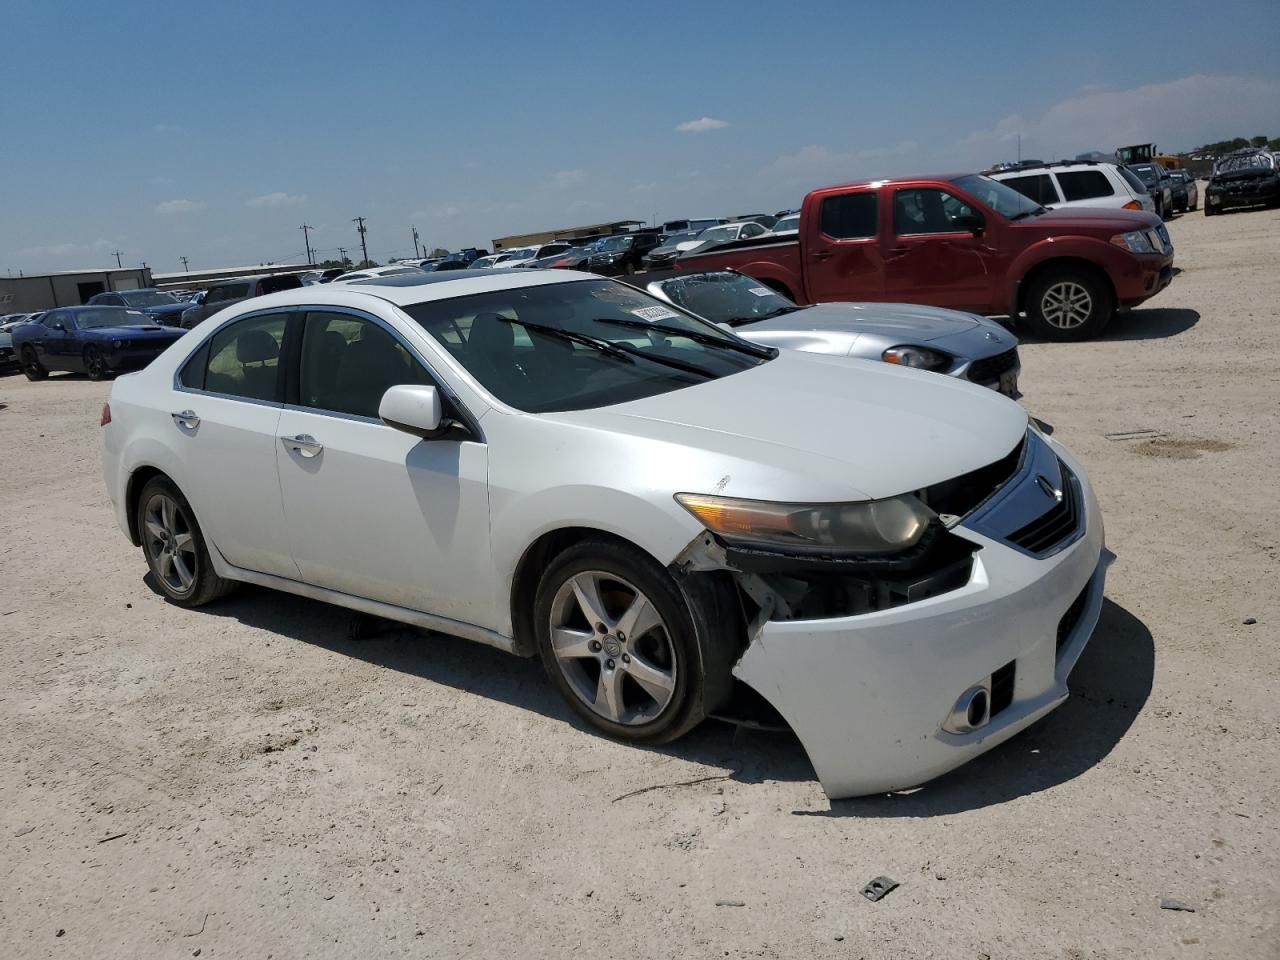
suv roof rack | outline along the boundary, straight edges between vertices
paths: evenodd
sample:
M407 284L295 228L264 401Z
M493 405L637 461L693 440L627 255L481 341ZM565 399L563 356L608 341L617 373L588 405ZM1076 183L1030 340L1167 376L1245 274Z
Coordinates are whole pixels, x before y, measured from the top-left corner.
M1024 163L1020 165L1009 167L992 167L981 172L984 176L993 173L1018 173L1029 170L1044 169L1067 165L1076 165L1093 166L1105 164L1119 166L1118 162L1105 160L1081 160L1064 159L1055 161L1040 161Z

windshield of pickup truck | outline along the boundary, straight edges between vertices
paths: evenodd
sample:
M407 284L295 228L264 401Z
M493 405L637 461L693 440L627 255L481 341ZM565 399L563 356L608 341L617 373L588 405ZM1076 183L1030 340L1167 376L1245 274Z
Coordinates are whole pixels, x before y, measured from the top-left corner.
M979 175L966 175L952 180L952 182L1001 215L1011 220L1021 219L1044 212L1044 207L1013 189L988 177Z

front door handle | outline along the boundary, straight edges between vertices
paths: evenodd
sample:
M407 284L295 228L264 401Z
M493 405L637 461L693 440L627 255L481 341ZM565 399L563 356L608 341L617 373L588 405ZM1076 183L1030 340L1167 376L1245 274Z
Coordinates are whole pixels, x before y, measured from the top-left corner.
M171 413L171 417L178 426L189 430L193 430L200 425L200 419L191 409L187 409L180 412Z
M816 250L812 255L815 260L828 260L832 255L831 251L827 250Z
M285 447L290 450L298 453L305 458L312 458L320 454L324 446L309 434L300 434L295 436L285 436L280 438Z

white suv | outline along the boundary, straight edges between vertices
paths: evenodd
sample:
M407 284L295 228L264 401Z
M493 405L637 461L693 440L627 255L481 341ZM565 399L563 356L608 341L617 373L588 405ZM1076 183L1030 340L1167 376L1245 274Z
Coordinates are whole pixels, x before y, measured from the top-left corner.
M1002 171L987 172L988 176L1003 183L1048 208L1071 207L1090 207L1119 208L1155 212L1154 205L1146 187L1138 177L1124 167L1109 163L1074 161L1065 161Z

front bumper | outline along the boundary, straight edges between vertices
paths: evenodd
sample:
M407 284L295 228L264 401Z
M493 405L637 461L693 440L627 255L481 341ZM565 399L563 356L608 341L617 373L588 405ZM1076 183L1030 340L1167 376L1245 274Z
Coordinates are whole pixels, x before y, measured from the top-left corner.
M1234 182L1225 188L1219 188L1206 191L1206 204L1215 209L1225 209L1233 207L1252 206L1273 203L1280 197L1280 180L1268 178L1263 180Z
M969 582L960 589L903 606L852 617L765 623L733 670L736 676L761 694L784 717L802 743L828 796L834 799L906 788L928 781L989 750L1050 712L1068 697L1067 678L1088 641L1101 611L1106 569L1113 557L1105 550L1102 518L1086 476L1059 446L1052 446L1078 477L1083 493L1083 530L1078 539L1056 554L1040 560L961 524L952 531L980 545ZM982 727L964 734L943 729L962 694L1002 671L1013 676L1012 699Z

